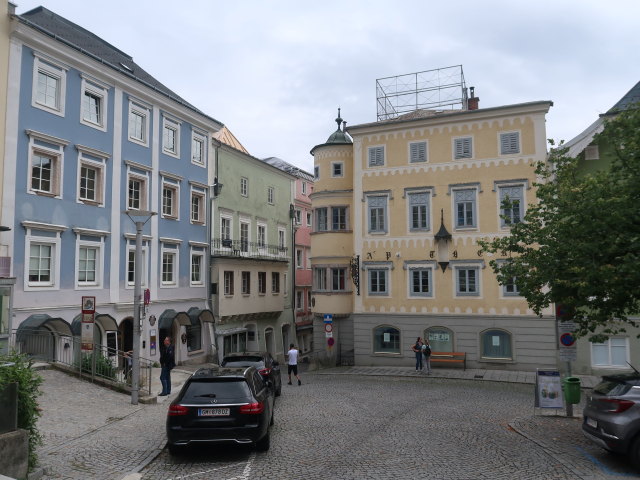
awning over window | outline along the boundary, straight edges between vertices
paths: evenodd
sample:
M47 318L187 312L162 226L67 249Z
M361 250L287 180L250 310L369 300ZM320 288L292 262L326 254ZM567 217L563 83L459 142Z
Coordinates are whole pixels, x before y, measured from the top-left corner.
M94 319L96 324L100 325L101 328L105 331L117 331L118 329L117 322L111 315L107 314L102 314L96 313ZM81 336L81 328L82 314L78 314L73 320L71 326L71 331L74 336Z
M54 332L58 334L71 336L72 334L71 327L67 321L60 317L52 317L47 314L32 314L18 326L17 333L19 338L21 332L25 334L46 331Z
M192 307L187 312L189 317L191 321L191 325L199 325L199 321L212 323L214 322L214 318L213 314L210 310L206 309L200 309L196 307Z
M158 321L158 325L159 329L171 329L171 328L175 320L179 324L184 326L188 326L192 324L191 319L187 313L183 312L177 312L172 309L166 309L160 316Z
M247 328L241 327L236 327L238 328L233 328L225 330L219 330L216 332L217 336L226 336L241 333L246 332L249 330Z

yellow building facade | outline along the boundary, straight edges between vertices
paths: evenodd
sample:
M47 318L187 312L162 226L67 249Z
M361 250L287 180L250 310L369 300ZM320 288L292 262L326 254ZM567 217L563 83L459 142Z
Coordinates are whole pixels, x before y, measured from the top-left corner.
M359 365L413 365L416 357L410 348L418 336L429 338L433 351L466 352L467 367L517 369L556 366L556 339L552 311L538 318L518 294L516 281L500 286L488 263L493 259L481 251L477 240L508 234L510 223L522 220L528 204L535 202L535 163L546 159L545 117L552 103L542 101L491 108L440 111L418 110L398 118L339 129L324 143L313 148L316 172L315 190L312 202L315 216L311 247L314 276L313 300L317 323L316 349L319 356ZM333 345L329 345L322 325L326 314L333 315ZM342 283L343 270L348 280Z

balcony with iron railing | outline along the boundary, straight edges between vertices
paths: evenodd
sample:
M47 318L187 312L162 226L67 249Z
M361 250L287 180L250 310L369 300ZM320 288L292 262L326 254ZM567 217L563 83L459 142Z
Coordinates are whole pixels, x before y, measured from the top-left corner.
M216 238L212 240L212 247L211 249L213 257L225 257L244 258L258 260L265 260L281 262L288 262L289 260L287 247L256 242L252 242L241 240L234 240L228 239Z

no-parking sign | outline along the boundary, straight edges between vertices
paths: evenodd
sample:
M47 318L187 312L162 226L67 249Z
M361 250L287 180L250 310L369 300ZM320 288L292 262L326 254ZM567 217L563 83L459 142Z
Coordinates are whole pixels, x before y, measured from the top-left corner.
M575 323L572 321L563 321L558 323L559 354L560 359L566 361L575 361L577 357L577 351L575 333Z

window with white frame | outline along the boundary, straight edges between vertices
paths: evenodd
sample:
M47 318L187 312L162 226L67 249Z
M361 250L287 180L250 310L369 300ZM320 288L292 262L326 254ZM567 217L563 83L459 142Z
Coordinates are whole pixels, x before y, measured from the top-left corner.
M105 168L106 158L99 158L88 153L79 148L78 191L78 201L85 203L94 204L104 206L105 178Z
M300 209L295 209L294 214L295 220L295 224L297 225L301 225L302 221L302 213Z
M409 231L428 231L430 228L430 217L429 213L430 207L430 193L425 191L421 192L416 192L408 193L409 223Z
M481 357L483 358L489 359L512 360L513 356L512 351L512 335L507 331L495 329L491 329L481 333Z
M102 282L104 259L104 244L103 237L94 237L82 234L81 232L77 232L76 243L76 288L96 288L101 286Z
M591 343L591 362L592 366L597 367L627 368L629 359L629 341L628 337L612 337L601 343Z
M261 248L266 246L266 237L267 239L266 225L262 224L258 224L257 227L257 246Z
M278 272L272 272L272 276L271 274L272 280L272 293L279 293L280 291L280 273Z
M327 271L325 267L314 267L314 289L318 291L327 291Z
M45 226L41 231L39 228L33 228L23 223L27 230L26 239L25 237L26 246L24 266L24 288L31 291L40 290L54 290L59 288L60 282L61 248L61 232L66 228Z
M132 289L135 285L135 240L130 240L128 244L127 263L127 287ZM147 247L146 242L143 242L143 246L141 254L141 285L146 287L147 283Z
M250 236L249 231L249 223L240 221L240 246L241 252L248 252L249 248L249 240Z
M387 207L388 197L383 195L381 196L367 196L368 220L368 229L369 233L387 233Z
M128 177L128 191L127 206L129 210L147 210L147 177L141 175L130 173Z
M427 141L421 141L419 142L409 142L409 163L422 163L427 162Z
M473 157L473 152L472 137L463 137L454 139L454 159L464 159Z
M283 282L284 296L287 297L288 297L288 275L289 274L285 273L283 275Z
M274 202L274 188L270 186L267 189L267 201L269 204L273 204Z
M36 55L34 62L32 106L63 117L65 113L66 81L67 68L45 61Z
M204 191L197 189L191 189L191 202L190 215L191 223L196 224L205 224L205 200L206 196Z
M331 208L332 216L332 220L331 227L333 231L343 231L348 229L347 222L347 207L341 206L335 206Z
M303 303L303 292L299 290L297 290L296 293L296 302L295 306L298 311L302 310L304 306Z
M302 180L301 187L303 196L307 194L307 183L303 181Z
M332 162L331 167L332 165L332 177L343 177L344 173L343 174L343 169L344 165L343 162Z
M523 200L524 188L521 184L514 186L503 186L499 187L500 211L501 216L500 221L501 227L505 227L522 221L523 215L524 202Z
M232 271L224 271L223 278L224 276L224 295L229 296L233 296L234 294L234 272Z
M223 241L232 239L231 235L232 227L232 217L221 216L220 221L220 237Z
M129 102L128 129L128 136L130 141L146 146L148 145L148 138L149 124L148 119L150 118L149 109L137 103L131 101Z
M178 266L178 249L177 245L169 244L163 244L161 253L162 257L161 284L163 286L168 286L173 287L177 286Z
M250 294L251 280L251 272L247 271L242 271L241 274L241 289L242 287L241 293L245 295L246 295Z
M178 219L179 207L179 185L175 183L167 181L167 179L163 179L162 188L162 218Z
M259 270L258 275L258 294L263 295L267 294L266 293L266 285L267 277L266 272L260 272Z
M303 268L303 253L301 249L296 249L296 268L300 269Z
M321 231L328 231L328 220L327 216L328 210L326 206L321 208L316 208L315 213L316 211L316 231L320 232Z
M108 91L106 87L97 84L89 81L83 77L82 82L81 123L106 132L107 117Z
M244 177L240 177L240 191L241 195L247 197L248 195L248 178Z
M480 292L480 268L473 266L456 266L454 269L456 277L456 296L479 296Z
M455 224L456 228L473 228L477 226L476 213L476 203L477 191L474 187L469 189L462 189L453 191L454 196L455 214Z
M191 255L190 286L200 286L204 285L204 280L203 276L204 268L204 253L202 249L194 250L192 248Z
M205 136L201 134L194 131L192 132L191 151L191 159L192 163L202 166L206 164L206 151L207 141Z
M281 251L285 250L286 244L286 239L285 241L286 236L286 232L284 229L280 228L278 230L278 245Z
M180 124L177 122L164 117L163 120L163 152L172 156L179 157L179 146L180 128Z
M417 267L413 268L408 268L409 297L433 297L432 282L432 268L424 267Z
M311 212L307 212L306 215L306 224L308 227L312 227L312 216Z
M520 153L520 137L519 132L506 132L504 133L500 133L500 154L503 155L512 154L516 154Z
M35 194L48 196L52 196L58 198L62 198L62 176L64 153L64 149L68 142L64 140L44 134L29 130L27 130L29 137L29 160L28 183L28 191Z
M346 291L346 287L347 269L340 267L338 268L331 268L331 280L332 278L331 289L333 291Z
M385 151L384 146L376 146L368 148L368 167L384 166L385 160Z

